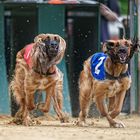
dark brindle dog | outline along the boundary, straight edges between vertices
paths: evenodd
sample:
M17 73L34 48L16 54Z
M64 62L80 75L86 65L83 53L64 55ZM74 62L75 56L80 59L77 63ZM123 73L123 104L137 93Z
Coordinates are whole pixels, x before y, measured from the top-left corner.
M47 112L49 111L51 99L53 99L54 107L55 110L57 114L61 121L65 121L65 119L64 115L62 111L62 104L63 100L62 96L63 80L63 75L61 71L57 68L56 64L57 64L61 61L63 57L65 52L66 44L63 38L58 35L54 34L41 34L34 38L34 43L27 45L21 50L17 53L16 62L15 74L13 79L11 82L10 87L13 93L16 98L17 103L20 105L20 108L16 115L16 119L21 118L23 124L28 125L30 125L31 121L30 117L29 116L29 112L35 108L34 99L34 94L36 90L45 90L47 94L46 99L44 104L39 106L39 107L42 111Z
M115 121L114 119L120 112L122 108L123 103L126 92L130 87L131 83L131 77L128 70L128 63L134 53L137 49L139 45L137 40L136 40L132 42L129 40L121 39L123 40L116 40L118 41L110 40L103 44L103 52L105 53L97 53L92 56L85 61L83 70L80 75L79 84L80 96L79 94L80 105L80 109L79 120L78 124L83 126L86 125L85 119L86 119L88 109L91 98L92 99L93 97L99 110L102 116L106 117L111 127L118 127L116 128L124 127L124 124L120 122ZM109 100L109 104L107 107L107 103L104 101L108 98Z

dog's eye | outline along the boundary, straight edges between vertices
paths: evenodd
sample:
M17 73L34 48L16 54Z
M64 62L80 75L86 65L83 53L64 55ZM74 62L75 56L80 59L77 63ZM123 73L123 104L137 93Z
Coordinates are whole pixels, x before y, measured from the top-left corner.
M114 46L114 42L108 42L107 44L112 47Z
M129 44L122 45L124 48L126 48L130 47Z
M114 48L114 44L112 43L107 43L107 49L113 49Z
M55 35L54 40L58 40L58 39Z
M54 40L58 42L60 42L60 40L58 36L54 36Z
M48 36L47 35L46 40L50 40L50 36Z

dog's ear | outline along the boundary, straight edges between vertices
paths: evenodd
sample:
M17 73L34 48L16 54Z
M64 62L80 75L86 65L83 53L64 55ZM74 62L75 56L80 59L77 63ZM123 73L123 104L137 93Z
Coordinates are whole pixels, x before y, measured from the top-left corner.
M137 52L140 48L139 40L138 37L135 37L131 40L132 44L131 42L132 50L135 52Z
M37 35L34 39L35 44L36 43L41 43L44 39L45 41L46 35L47 34L42 34L44 33Z
M131 41L130 39L131 44L130 42L131 47L130 54L129 58L131 59L133 57L134 53L138 51L140 48L139 40L138 37L134 37Z
M108 40L104 43L103 43L102 47L102 51L105 53L108 52L108 51L113 49L116 44L113 40Z
M59 46L61 46L60 49L65 49L66 47L66 43L64 39L60 36L56 34L54 37L54 39L58 40L59 42Z

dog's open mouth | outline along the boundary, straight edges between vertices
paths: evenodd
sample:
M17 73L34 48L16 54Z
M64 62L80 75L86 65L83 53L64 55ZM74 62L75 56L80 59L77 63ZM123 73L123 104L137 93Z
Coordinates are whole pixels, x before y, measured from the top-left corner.
M126 61L126 57L119 57L121 63L125 63Z
M58 55L59 47L59 42L54 40L50 41L46 41L45 43L46 47L46 51L49 57L52 58L57 56Z
M118 55L120 63L123 63L121 64L126 63L127 59L128 56L126 51L122 51L124 52L119 52Z
M118 51L118 55L120 63L123 63L121 64L126 63L128 55L128 52L126 48L120 48Z

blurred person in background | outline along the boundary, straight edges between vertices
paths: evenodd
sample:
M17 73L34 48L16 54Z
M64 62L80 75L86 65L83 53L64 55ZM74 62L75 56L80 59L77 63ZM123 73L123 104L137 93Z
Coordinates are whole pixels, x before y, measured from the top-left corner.
M120 10L119 1L117 0L97 0L109 8L108 11L109 13L105 15L104 13L106 12L102 11L101 12L101 33L100 40L101 42L105 42L105 41L110 39L110 36L108 26L108 22L111 21L115 22L117 19L119 15L120 17ZM109 10L110 8L110 12Z

